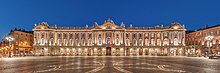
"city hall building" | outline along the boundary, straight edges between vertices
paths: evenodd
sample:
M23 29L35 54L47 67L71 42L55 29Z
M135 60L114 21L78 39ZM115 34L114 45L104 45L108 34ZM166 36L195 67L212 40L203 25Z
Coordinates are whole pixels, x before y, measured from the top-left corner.
M40 23L34 27L33 32L34 30L34 41L33 50L36 56L37 55L52 55L73 56L141 56L180 56L185 55L185 27L176 22L172 23L168 26L162 26L164 25L159 26L149 27L133 27L131 23L129 27L125 26L125 24L121 23L120 26L116 25L112 20L108 19L109 20L105 20L103 24L99 25L96 23L92 26L85 25L85 27L66 27L50 26L45 22Z

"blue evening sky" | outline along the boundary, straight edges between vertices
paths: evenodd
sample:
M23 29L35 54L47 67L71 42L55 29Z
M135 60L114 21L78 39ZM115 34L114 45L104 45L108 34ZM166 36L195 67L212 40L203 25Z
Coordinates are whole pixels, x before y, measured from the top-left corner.
M220 0L0 0L0 38L9 33L11 29L18 28L28 30L32 30L35 24L44 21L48 22L49 25L66 26L84 26L87 24L91 26L95 21L100 25L105 21L103 20L110 18L118 25L123 21L127 27L129 24L133 24L133 26L147 26L164 25L168 25L173 22L179 22L185 25L188 30L193 30L203 28L207 23L210 27L216 25L220 23Z

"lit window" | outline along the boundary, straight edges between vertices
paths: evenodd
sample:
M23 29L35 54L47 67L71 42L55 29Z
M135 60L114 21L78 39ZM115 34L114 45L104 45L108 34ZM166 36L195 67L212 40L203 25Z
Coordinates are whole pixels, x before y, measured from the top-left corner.
M84 47L84 40L82 38L82 44Z
M139 44L142 46L142 41L141 39Z
M41 40L41 44L44 45L45 44L44 39L43 37Z
M101 44L101 39L99 39L99 44Z
M65 38L64 41L64 45L67 45L66 40Z
M128 43L128 38L126 41L126 45L130 45Z
M58 44L59 46L60 44L60 40L59 38L57 42Z
M71 38L69 44L73 45L72 44L72 40Z
M76 39L76 45L79 45L78 39Z
M116 41L116 44L119 44L118 38Z

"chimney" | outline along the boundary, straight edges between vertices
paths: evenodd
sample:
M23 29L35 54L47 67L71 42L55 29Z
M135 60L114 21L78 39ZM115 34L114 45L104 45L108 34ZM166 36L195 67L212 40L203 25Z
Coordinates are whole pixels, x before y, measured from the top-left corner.
M208 27L207 23L205 26L205 29L209 28Z

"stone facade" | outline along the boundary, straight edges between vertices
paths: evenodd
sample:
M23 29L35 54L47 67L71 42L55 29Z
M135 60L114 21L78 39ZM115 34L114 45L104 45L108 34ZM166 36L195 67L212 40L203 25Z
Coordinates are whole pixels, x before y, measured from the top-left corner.
M220 50L219 46L220 42L219 43L220 35L220 26L218 25L211 27L207 27L203 29L200 29L196 31L192 32L186 34L186 43L187 47L186 48L187 52L186 52L187 54L185 55L196 56L204 56L208 54L208 52L211 54L215 54L220 55Z
M20 30L15 29L13 30L4 38L3 39L1 43L1 46L0 53L4 55L17 56L24 56L33 55L33 50L32 52L33 44L33 32L31 31L27 31L19 29ZM9 37L12 39L10 41L6 39Z
M122 56L140 55L145 56L143 55L150 56L181 56L185 55L185 27L176 22L172 23L170 26L166 26L144 27L134 27L131 25L127 27L124 23L121 23L118 27L112 20L108 19L101 25L99 25L96 23L92 26L91 27L87 25L84 27L66 27L50 26L45 22L40 23L34 27L33 32L34 30L34 49L35 55L64 55L75 56L79 55L86 56L117 56L124 55Z

